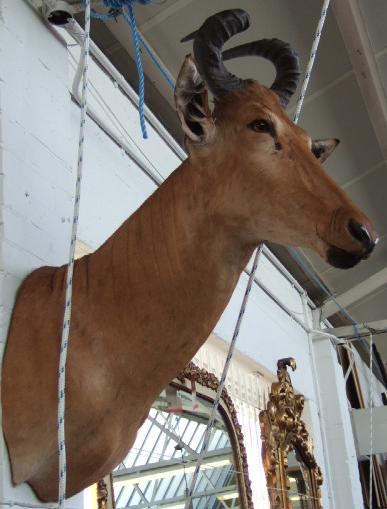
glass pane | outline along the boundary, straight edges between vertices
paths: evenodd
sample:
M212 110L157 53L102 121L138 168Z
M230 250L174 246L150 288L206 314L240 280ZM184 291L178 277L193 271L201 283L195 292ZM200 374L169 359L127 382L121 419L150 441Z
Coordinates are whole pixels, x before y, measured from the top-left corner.
M187 491L191 481L196 462L197 454L200 450L205 430L213 404L200 396L193 402L191 394L169 386L154 403L147 419L139 431L132 449L124 460L113 473L114 494L117 509L131 508L140 509L144 508L183 509ZM221 414L218 410L209 446L201 467L192 502L192 509L238 509L240 505L237 481L230 438ZM173 412L169 401L173 399Z
M313 509L312 498L313 494L311 490L309 470L308 469L300 457L296 450L293 449L287 454L288 466L287 472L290 485L289 498L293 509Z

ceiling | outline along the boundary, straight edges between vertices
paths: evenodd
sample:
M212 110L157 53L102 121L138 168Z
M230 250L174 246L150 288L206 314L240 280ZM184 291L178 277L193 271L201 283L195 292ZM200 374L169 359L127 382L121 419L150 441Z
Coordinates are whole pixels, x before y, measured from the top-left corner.
M341 270L330 267L311 251L303 250L303 254L318 275L340 301L342 295L350 314L359 322L387 319L387 105L387 2L383 0L332 0L323 33L311 80L299 123L315 138L335 137L341 140L341 145L325 165L327 171L373 221L380 235L380 242L371 259L350 270ZM139 30L157 54L172 78L176 78L185 55L191 51L192 43L180 44L180 39L200 26L206 17L221 10L238 7L246 10L251 15L251 26L248 31L233 38L232 45L255 39L277 37L290 43L298 52L302 68L306 66L322 4L322 0L211 0L157 0L149 6L136 5L135 9ZM133 47L131 33L122 18L105 23L93 21L92 38L134 87L137 88L137 77L133 59ZM177 140L181 141L181 133L173 107L173 93L143 51L143 64L146 75L146 103ZM274 71L271 65L262 59L244 58L228 63L229 70L242 77L256 79L268 85L272 82ZM271 246L283 262L307 288L310 295L321 304L326 297L306 273L297 266L287 250ZM334 324L345 323L344 317L333 316L336 310L328 306L322 309ZM387 335L378 337L378 346L384 360L387 361ZM297 93L289 106L290 115L294 109Z

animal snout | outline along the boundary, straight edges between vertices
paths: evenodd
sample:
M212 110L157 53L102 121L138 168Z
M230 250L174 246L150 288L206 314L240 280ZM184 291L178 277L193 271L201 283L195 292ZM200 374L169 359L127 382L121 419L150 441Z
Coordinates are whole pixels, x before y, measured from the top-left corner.
M371 254L378 242L378 237L371 234L369 229L366 225L359 223L356 219L351 218L348 223L348 229L352 237L358 242L362 245L363 249L364 256L367 256Z

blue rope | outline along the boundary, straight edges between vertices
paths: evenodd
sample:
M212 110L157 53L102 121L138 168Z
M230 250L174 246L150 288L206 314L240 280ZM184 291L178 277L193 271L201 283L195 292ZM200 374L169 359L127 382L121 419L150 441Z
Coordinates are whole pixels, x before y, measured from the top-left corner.
M104 5L109 9L108 14L103 14L92 10L91 15L95 18L104 21L114 19L122 15L125 20L130 27L132 32L135 51L135 58L139 81L139 89L138 93L139 97L139 114L142 133L144 139L148 138L146 126L144 109L145 101L145 86L143 69L142 65L140 43L144 48L155 65L172 90L176 87L174 83L162 67L154 54L141 35L138 31L132 4L137 3L144 5L152 4L153 0L103 0Z
M176 89L175 88L175 84L174 82L166 72L160 64L156 57L148 45L143 38L139 32L138 34L141 44L144 48L148 54L154 64L158 69L160 73L163 77L172 90Z
M124 6L128 6L129 4L138 3L144 5L152 4L153 0L103 0L104 5L113 9L119 10L123 8Z
M137 69L138 73L139 83L139 112L141 128L144 140L148 138L145 121L144 106L145 91L144 88L144 77L141 58L141 53L139 39L136 22L132 5L132 1L127 3L128 15L123 9L122 14L125 20L131 28L133 37L133 41L135 49L135 56ZM103 0L106 2L107 0Z

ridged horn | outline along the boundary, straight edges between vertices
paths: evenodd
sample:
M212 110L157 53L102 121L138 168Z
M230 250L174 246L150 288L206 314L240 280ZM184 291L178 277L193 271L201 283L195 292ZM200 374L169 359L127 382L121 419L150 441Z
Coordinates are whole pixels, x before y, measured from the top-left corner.
M286 107L291 97L296 90L300 76L299 61L298 56L289 44L277 39L264 39L244 44L230 49L222 53L223 60L226 61L235 58L247 56L259 56L268 60L274 64L276 71L276 77L274 82L270 88L279 96L282 106Z
M203 24L199 30L182 39L182 43L193 38L194 38L194 56L198 66L198 70L208 86L213 95L218 98L229 92L243 88L245 85L245 81L239 78L227 70L223 63L222 52L222 48L226 41L234 35L247 29L250 23L248 14L243 9L234 9L220 12L208 18Z
M300 74L298 57L289 45L277 39L265 39L237 46L222 53L222 47L232 36L247 29L250 23L248 14L243 9L233 9L220 12L208 18L203 24L200 29L190 34L180 41L185 42L194 38L194 55L200 72L214 96L218 98L232 91L243 89L247 85L247 80L240 79L225 68L224 61L241 56L261 56L272 62L276 69L276 78L271 88L279 97L282 104L285 108L297 87Z

